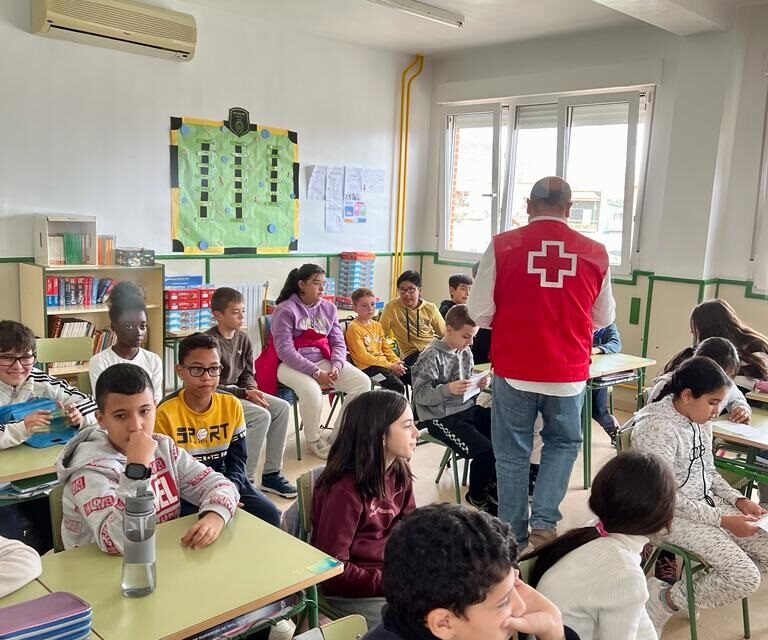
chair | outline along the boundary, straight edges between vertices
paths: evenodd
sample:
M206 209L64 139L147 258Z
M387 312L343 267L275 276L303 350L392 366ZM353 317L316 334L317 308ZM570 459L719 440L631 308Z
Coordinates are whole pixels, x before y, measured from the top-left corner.
M299 516L299 538L303 541L309 543L312 529L312 503L315 484L325 468L323 465L302 474L297 481L297 501ZM343 614L333 608L324 597L320 585L318 585L318 608L321 613L334 620L342 618Z
M691 640L697 640L697 628L695 598L693 579L694 574L711 569L708 564L695 554L679 546L664 542L655 545L655 550L645 563L643 567L646 575L652 570L661 552L665 551L681 558L686 585ZM625 452L631 450L631 440L632 432L635 426L635 417L633 416L619 431L617 439L617 448L619 452ZM742 611L744 631L744 638L748 639L751 637L748 598L743 598L742 603Z
M460 484L459 477L458 464L461 459L457 453L443 442L430 434L426 429L422 429L419 434L419 440L418 445L430 443L431 444L436 444L445 448L445 452L441 461L435 483L438 485L445 470L448 466L452 466L456 503L461 505L461 487L467 485L468 472L469 468L469 459L464 458L464 467L462 479Z
M87 362L93 354L93 338L85 337L51 338L41 338L36 341L37 362L44 365L47 372L49 364L72 362ZM77 373L78 381L78 388L85 393L91 393L89 374L85 371Z
M48 496L51 521L53 547L54 553L64 551L64 547L61 532L63 517L63 493L64 485L58 484L53 487Z
M298 460L302 460L300 432L304 426L299 419L298 398L294 390L278 382L278 396L292 404L293 408L296 454ZM343 401L345 394L331 387L321 389L322 395L327 396L333 396L331 403L331 408L326 426L320 424L320 428L330 428L331 421L337 408ZM262 349L266 347L271 329L271 315L261 315L258 320L260 338L262 345Z
M366 621L364 617L356 614L338 619L320 627L320 632L324 640L359 640L366 634L368 630ZM317 637L313 632L307 632L294 637L297 640L311 640Z

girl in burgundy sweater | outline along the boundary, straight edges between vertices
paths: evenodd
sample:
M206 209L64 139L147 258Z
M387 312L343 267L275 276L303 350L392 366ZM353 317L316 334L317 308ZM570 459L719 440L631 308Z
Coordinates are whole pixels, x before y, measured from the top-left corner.
M403 395L385 390L365 392L347 403L338 435L330 450L327 465L319 478L313 495L311 544L344 562L344 573L323 583L323 590L330 604L345 614L357 613L365 617L370 628L379 623L384 600L381 588L381 577L385 546L393 529L407 513L415 508L411 471L407 462L415 450L419 432L415 426L411 409Z

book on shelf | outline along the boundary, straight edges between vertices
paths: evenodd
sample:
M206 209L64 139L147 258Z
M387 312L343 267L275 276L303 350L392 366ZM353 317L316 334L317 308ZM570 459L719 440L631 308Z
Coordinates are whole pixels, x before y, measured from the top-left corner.
M49 259L49 263L53 266L86 264L90 262L91 240L90 234L84 233L61 233L48 235Z
M70 318L52 315L49 319L49 338L92 337L92 354L96 354L116 344L117 337L114 331L109 328L95 330L93 323L77 318ZM58 371L73 367L86 365L88 361L70 361L68 362L51 363L48 368L50 373L54 374Z
M61 277L49 275L46 279L46 307L62 307L75 305L82 306L90 306L106 302L116 282L113 278L98 278L90 276L72 277Z

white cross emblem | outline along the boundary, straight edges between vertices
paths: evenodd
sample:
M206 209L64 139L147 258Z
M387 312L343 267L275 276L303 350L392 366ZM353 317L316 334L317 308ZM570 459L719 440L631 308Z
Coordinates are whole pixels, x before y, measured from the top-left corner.
M563 288L564 276L576 276L577 255L573 253L565 253L564 242L560 241L551 241L543 240L540 251L532 251L528 252L527 273L540 275L540 286L548 288Z

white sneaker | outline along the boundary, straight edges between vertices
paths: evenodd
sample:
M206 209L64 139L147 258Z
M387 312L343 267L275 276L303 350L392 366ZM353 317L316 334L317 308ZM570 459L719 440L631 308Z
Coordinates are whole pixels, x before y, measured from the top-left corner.
M322 438L318 438L317 440L313 441L307 441L307 447L308 451L317 457L321 459L326 460L331 446L327 441Z
M269 635L269 640L290 640L293 636L296 626L294 622L288 619L284 619L277 622L271 629Z
M654 577L648 577L647 582L649 597L646 606L646 610L659 638L661 638L663 628L672 616L679 612L671 609L666 603L664 591L670 588L668 584Z

